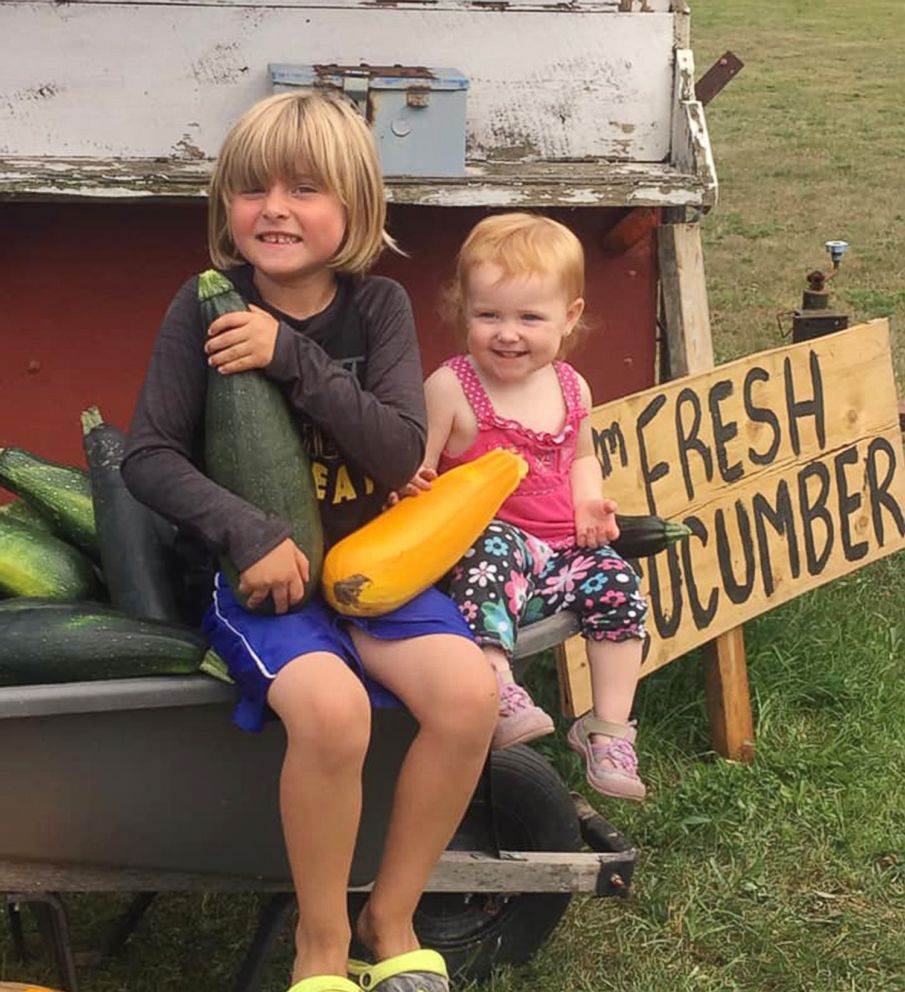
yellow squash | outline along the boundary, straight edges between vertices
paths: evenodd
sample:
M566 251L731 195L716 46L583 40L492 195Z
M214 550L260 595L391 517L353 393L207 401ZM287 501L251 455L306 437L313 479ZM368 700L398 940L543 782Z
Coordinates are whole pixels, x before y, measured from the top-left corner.
M325 599L339 613L356 616L376 616L395 610L439 580L460 559L488 525L505 499L513 492L527 472L527 462L515 453L499 448L439 476L429 491L404 499L332 547L324 560L322 582Z

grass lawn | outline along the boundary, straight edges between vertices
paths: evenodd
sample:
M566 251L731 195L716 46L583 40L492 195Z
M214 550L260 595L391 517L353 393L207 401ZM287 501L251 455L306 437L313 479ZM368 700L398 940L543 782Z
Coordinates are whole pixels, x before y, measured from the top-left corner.
M684 992L905 991L905 557L899 554L808 594L745 626L759 748L751 766L710 760L701 670L692 657L669 666L642 682L638 700L643 768L653 796L642 808L591 801L640 845L633 895L627 900L575 899L562 923L530 965L494 976L484 992ZM905 322L905 2L901 0L694 0L694 39L699 75L727 48L739 55L747 66L707 110L721 184L720 204L703 222L715 344L720 362L784 342L776 314L798 307L806 271L829 264L823 241L841 237L852 244L834 288L838 305L858 318L890 316L897 339ZM260 905L257 897L159 897L124 957L82 972L82 992L149 992L189 985L195 992L229 989ZM124 904L111 896L71 899L77 943L90 944ZM55 978L45 962L16 963L6 933L0 933L0 978L23 981ZM584 789L574 756L545 742L543 748L572 788ZM269 964L267 990L283 990L291 951L286 942ZM554 689L549 673L533 672L533 688L553 706ZM905 393L905 346L896 355L900 392Z

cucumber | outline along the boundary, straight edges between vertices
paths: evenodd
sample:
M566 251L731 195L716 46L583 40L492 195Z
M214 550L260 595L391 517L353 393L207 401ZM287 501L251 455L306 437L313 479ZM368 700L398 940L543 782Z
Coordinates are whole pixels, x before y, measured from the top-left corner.
M298 608L319 588L324 554L323 534L311 465L280 387L257 369L224 376L212 369L208 379L205 420L205 469L211 479L264 512L290 522L293 540L309 559L310 572L303 599L292 608ZM227 277L212 269L199 275L198 290L201 317L205 328L220 315L248 308ZM237 600L246 603L238 588L238 574L233 564L224 555L219 562ZM273 600L269 596L255 612L273 613Z
M0 507L0 517L6 517L47 532L52 532L52 526L46 517L24 499L17 499L12 502Z
M669 545L690 535L690 529L683 524L673 521L668 521L656 515L624 515L616 514L616 522L620 531L620 536L609 544L621 557L628 559L639 559L665 551Z
M91 408L82 414L83 444L89 467L89 474L101 562L111 603L128 616L180 623L181 615L175 592L172 536L168 545L161 535L174 530L170 524L132 496L126 487L120 472L126 438L116 427L104 422L97 408Z
M75 545L95 559L100 557L88 473L83 469L49 461L19 447L0 448L0 485L24 498L50 521L55 534Z
M99 594L100 588L92 562L76 548L59 539L52 534L16 520L7 514L0 516L0 592L8 596L42 596L62 600L87 599Z
M225 666L199 633L162 622L130 618L109 608L81 603L67 604L24 598L4 602L0 607L0 686L43 684L164 675L180 675L202 671L226 681Z

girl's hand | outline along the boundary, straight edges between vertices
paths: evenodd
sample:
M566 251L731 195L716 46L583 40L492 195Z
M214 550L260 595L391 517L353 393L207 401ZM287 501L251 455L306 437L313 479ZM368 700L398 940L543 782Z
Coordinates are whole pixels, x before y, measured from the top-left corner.
M251 310L231 312L223 315L211 323L205 348L209 364L222 374L229 374L268 366L273 358L279 324L276 319L260 308L251 305Z
M599 498L575 504L575 520L577 545L586 548L596 548L609 543L619 537L619 529L615 519L617 503L611 499Z
M305 584L309 578L309 562L306 556L290 538L286 539L242 572L239 577L239 592L247 598L247 608L253 609L266 599L268 595L272 596L276 614L283 614L304 595Z
M437 477L437 472L433 469L422 465L411 480L398 490L391 492L387 498L384 509L394 506L403 498L415 496L420 492L430 490L431 484Z

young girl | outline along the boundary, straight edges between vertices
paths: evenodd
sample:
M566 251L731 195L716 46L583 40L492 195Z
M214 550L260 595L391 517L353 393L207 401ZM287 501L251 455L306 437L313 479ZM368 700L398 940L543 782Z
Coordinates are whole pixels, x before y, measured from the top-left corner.
M634 571L606 543L618 536L614 502L602 497L602 472L595 455L587 416L592 404L588 383L569 365L557 360L579 323L583 309L584 256L580 242L567 228L547 217L515 213L488 217L476 225L460 250L453 293L457 316L466 336L468 355L450 359L426 381L429 434L424 469L403 492L427 487L435 469L441 473L501 445L519 452L529 461L529 474L453 572L449 590L493 665L501 683L501 703L492 745L500 749L552 732L554 723L513 680L510 665L519 627L566 609L578 612L586 641L592 681L593 711L570 727L568 744L585 759L588 784L604 795L641 800L646 790L637 773L633 725L628 722L641 663L646 610Z
M372 992L444 992L449 988L443 958L418 946L412 915L432 869L464 813L485 760L499 703L494 676L452 601L433 589L394 613L371 621L341 621L317 595L298 612L287 612L309 581L306 551L293 543L288 522L270 517L208 480L200 469L208 366L227 376L256 368L281 385L315 469L325 536L332 543L376 515L389 492L411 476L423 459L426 429L420 369L410 304L399 284L365 274L389 239L384 233L385 201L375 149L365 122L345 103L320 95L287 93L258 102L229 131L210 188L209 245L214 264L223 269L252 308L201 324L195 277L182 286L165 317L133 420L122 474L134 495L236 562L250 606L272 595L277 613L261 617L240 607L219 575L203 627L241 689L234 719L244 729L258 731L271 708L284 723L288 742L280 783L281 816L299 907L292 992L355 992L360 986L346 977L351 931L345 896L361 810L361 773L370 735L370 704L394 693L421 724L400 772L385 848L369 902L355 923L356 934L377 962L360 979Z

